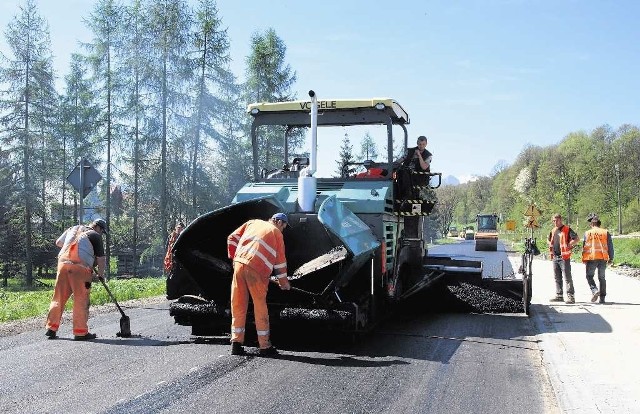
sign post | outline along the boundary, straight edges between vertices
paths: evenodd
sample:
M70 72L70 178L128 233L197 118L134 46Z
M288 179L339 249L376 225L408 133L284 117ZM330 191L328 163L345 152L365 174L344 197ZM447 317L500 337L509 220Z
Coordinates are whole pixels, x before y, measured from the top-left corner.
M83 199L92 191L95 186L102 178L98 171L92 166L86 158L82 157L80 161L66 179L80 195L79 200L80 205L79 206L78 223L82 223L84 218L84 206Z

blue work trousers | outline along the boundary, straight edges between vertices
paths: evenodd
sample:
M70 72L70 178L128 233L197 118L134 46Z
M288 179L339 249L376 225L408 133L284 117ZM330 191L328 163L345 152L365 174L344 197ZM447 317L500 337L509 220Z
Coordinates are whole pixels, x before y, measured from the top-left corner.
M606 296L606 283L605 276L606 264L607 264L605 260L589 260L585 262L586 268L586 278L590 288L592 292L597 289L594 279L596 269L598 274L599 287L600 297Z

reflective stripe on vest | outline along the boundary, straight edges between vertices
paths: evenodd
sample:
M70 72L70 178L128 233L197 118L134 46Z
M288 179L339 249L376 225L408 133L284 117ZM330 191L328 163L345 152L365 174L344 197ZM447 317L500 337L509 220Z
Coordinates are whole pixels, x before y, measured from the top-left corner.
M228 236L227 240L228 248L228 256L233 260L249 265L262 275L268 276L273 272L278 276L287 274L287 267L282 233L272 223L261 220L250 220L241 226Z
M585 233L585 243L583 248L582 261L597 260L603 260L608 261L609 259L607 239L607 230L599 228L592 228Z
M570 229L568 225L563 225L563 226L560 232L559 239L559 244L561 252L561 257L565 260L570 259L571 255L571 250L568 244L570 239L569 234ZM552 231L552 236L551 240L552 246L554 243L554 239L558 230L558 227L554 227Z

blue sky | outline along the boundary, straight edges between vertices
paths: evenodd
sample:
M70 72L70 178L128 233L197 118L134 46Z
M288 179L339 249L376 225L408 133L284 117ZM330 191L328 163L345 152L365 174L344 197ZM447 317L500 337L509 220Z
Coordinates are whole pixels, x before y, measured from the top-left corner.
M640 45L640 1L519 0L437 1L429 0L386 2L363 0L301 2L280 0L260 1L219 0L218 8L231 42L232 71L242 80L251 34L272 27L287 46L287 61L298 76L295 90L300 99L306 98L308 89L315 90L320 99L338 99L384 97L396 99L411 116L410 140L425 134L434 157L432 170L463 179L472 175L489 175L496 164L502 162L512 163L527 144L546 146L560 142L568 133L580 130L590 131L604 123L616 128L625 123L640 125ZM61 76L67 73L70 53L79 50L76 42L91 40L83 22L96 3L89 0L39 0L40 13L49 23L57 70ZM3 34L9 20L17 13L20 0L1 0L0 5L0 28ZM345 130L327 137L337 149ZM0 39L0 49L7 52L3 35ZM350 133L355 148L360 136ZM326 168L335 171L335 163L331 160Z

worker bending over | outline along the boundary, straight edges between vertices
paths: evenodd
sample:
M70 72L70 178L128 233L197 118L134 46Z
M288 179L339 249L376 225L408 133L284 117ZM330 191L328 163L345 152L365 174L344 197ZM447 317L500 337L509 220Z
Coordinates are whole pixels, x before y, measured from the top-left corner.
M254 312L259 348L259 356L273 356L279 353L270 343L269 318L266 299L270 277L272 273L276 276L281 290L290 290L290 285L287 275L287 267L284 242L282 233L288 224L287 216L283 213L276 213L268 221L257 219L247 221L230 234L227 239L228 251L228 256L233 262L234 273L231 289L231 305L232 321L231 332L232 355L245 355L243 348L247 310L250 295L254 305Z

